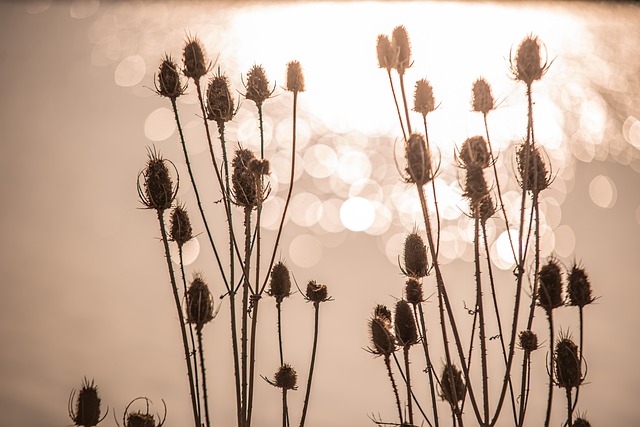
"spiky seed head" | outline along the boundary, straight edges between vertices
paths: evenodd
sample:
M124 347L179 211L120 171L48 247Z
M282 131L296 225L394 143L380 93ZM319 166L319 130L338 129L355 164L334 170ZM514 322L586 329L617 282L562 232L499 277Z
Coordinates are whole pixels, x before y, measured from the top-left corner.
M255 158L254 154L250 149L240 149L236 150L234 159L232 161L232 184L235 197L235 201L238 205L246 207L253 207L257 206L259 194L258 193L259 178L249 169L249 165Z
M405 158L407 163L406 170L408 176L407 181L410 183L414 183L421 187L431 180L431 156L426 146L426 141L422 135L414 133L409 138L409 139L405 145Z
M278 370L275 375L273 383L276 387L288 390L295 390L297 387L297 374L295 370L288 364L283 364Z
M289 269L283 262L278 262L273 266L271 273L270 287L267 293L275 298L277 303L281 303L284 299L290 295L291 287L291 281Z
M411 346L418 342L418 332L414 316L410 304L404 300L400 300L396 303L395 312L395 317L394 319L396 336L400 346Z
M93 380L90 382L85 378L81 389L77 396L75 404L75 413L70 413L73 423L78 426L89 427L96 426L100 420L101 408L101 400L98 393L98 389Z
M196 325L196 329L202 329L202 327L213 319L213 312L214 308L213 303L213 299L207 285L200 274L196 274L187 291L187 322Z
M151 414L139 412L132 413L128 414L126 422L126 427L156 427L155 417Z
M397 61L397 52L392 48L392 44L387 35L379 34L377 39L377 45L376 45L379 68L384 68L388 70L395 68Z
M233 96L230 90L227 76L223 74L218 74L210 79L208 84L206 96L207 98L207 117L208 119L216 122L219 126L227 122L232 120L235 113L234 101Z
M391 322L385 318L373 316L369 322L371 345L369 350L372 354L377 355L389 356L396 350L395 343L395 338L391 331Z
M185 92L186 86L182 83L179 71L177 65L170 55L165 55L159 67L155 82L156 92L160 95L174 100Z
M270 164L267 159L263 159L253 158L249 164L249 168L250 172L254 174L259 176L268 175L270 172Z
M422 79L417 81L415 85L414 96L414 106L413 110L425 116L429 113L435 110L435 101L433 93L433 89L429 81L425 79Z
M471 167L478 167L483 169L490 166L490 156L486 140L481 136L474 136L465 140L461 148L458 156L462 164L462 166L466 168Z
M537 298L539 306L543 307L548 312L562 305L563 304L562 293L563 286L561 269L557 261L552 258L539 270L539 286Z
M329 300L328 290L326 285L317 283L314 279L308 282L306 290L306 296L308 300L314 303L320 303Z
M479 216L481 223L485 224L487 220L493 216L496 211L496 207L490 194L487 194L481 201L479 205L470 205L472 218Z
M480 167L475 165L466 168L466 177L464 189L465 191L463 195L468 198L472 207L472 213L480 213L480 211L475 207L480 206L484 199L489 196L489 192L483 171Z
M261 106L264 101L270 97L271 91L269 88L269 82L264 69L261 65L253 65L247 74L246 92L245 97L254 102L257 106Z
M473 111L480 112L486 114L490 111L494 109L494 99L492 94L492 90L490 85L485 79L481 77L476 80L473 84L472 91L472 105Z
M587 420L582 416L580 416L573 421L573 426L576 427L591 427L591 425L589 421Z
M397 51L397 60L395 67L399 74L404 74L406 69L410 68L412 63L411 56L411 47L407 30L404 26L400 25L400 26L395 27L392 33L391 45L393 50Z
M428 268L427 263L427 256L426 247L422 238L418 233L414 232L407 235L404 245L404 255L405 271L407 276L419 278L427 275Z
M177 243L179 247L183 246L187 242L193 238L192 228L188 214L184 206L180 205L176 205L171 213L170 234L171 239Z
M547 168L540 151L537 147L533 147L529 144L523 143L516 149L516 157L518 170L520 178L519 183L521 188L537 193L547 188L551 182Z
M574 306L583 307L593 302L591 287L589 279L585 269L574 264L568 276L568 282L567 291L569 298L569 304Z
M405 287L405 295L407 302L414 305L419 304L424 301L424 297L423 292L422 285L419 280L414 277L409 277L406 282Z
M382 320L386 323L387 327L390 328L391 326L392 318L392 314L389 308L386 306L382 304L378 304L374 307L373 316L374 317L376 317Z
M302 92L305 90L305 86L304 77L300 63L297 61L292 61L287 64L286 90L293 92Z
M558 387L569 389L573 387L577 387L582 383L581 362L578 353L578 347L570 338L563 338L556 343L555 353L554 357L556 363L555 368L556 380Z
M446 364L443 368L441 375L441 390L442 392L440 397L445 400L452 406L456 406L458 401L463 399L466 392L466 387L462 377L462 374L455 365L450 365Z
M526 352L532 352L538 348L538 342L537 335L533 331L529 330L524 330L519 333L519 346Z
M141 173L143 180L143 190L139 192L142 203L148 208L163 211L170 208L175 198L177 191L177 187L174 187L167 161L154 151L151 151L145 168Z
M196 37L188 37L183 50L183 60L184 66L183 73L187 78L191 78L195 81L197 81L209 71L210 66L207 62L205 51L200 40Z
M541 47L540 42L537 36L529 35L520 43L517 51L515 61L515 66L512 65L513 71L516 79L522 81L528 85L530 85L533 81L538 80L542 77L546 66L542 63L540 51Z

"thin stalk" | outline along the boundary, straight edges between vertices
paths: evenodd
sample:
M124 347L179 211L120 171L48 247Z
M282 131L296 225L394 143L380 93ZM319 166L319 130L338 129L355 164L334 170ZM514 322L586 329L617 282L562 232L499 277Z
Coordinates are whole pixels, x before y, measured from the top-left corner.
M403 101L405 115L408 134L411 135L412 131L411 130L411 126L410 121L408 104L406 96L406 92L404 84L404 73L398 73L399 77L401 93Z
M553 391L554 360L553 351L554 338L553 315L553 309L548 309L547 313L549 328L550 358L549 384L547 406L546 410L546 414L544 426L548 427L549 425L552 407Z
M250 354L249 365L249 389L247 419L247 426L251 425L252 412L253 406L254 386L256 351L256 334L257 330L258 308L261 297L259 294L252 294L252 313Z
M435 252L437 257L439 253L440 244L441 226L440 215L438 205L436 188L435 187L435 179L433 171L433 167L432 162L429 162L429 173L432 179L431 180L432 193L433 193L436 218L436 250ZM432 152L430 148L430 144L429 140L427 123L426 118L426 114L423 114L423 122L425 134L425 139L427 150L430 157Z
M413 388L410 388L410 395L413 401L420 412L429 426L433 427L429 419L420 405L418 400L413 391ZM394 361L403 380L406 385L407 379L399 362L395 352L393 354Z
M527 399L526 398L527 391L529 386L528 379L528 371L530 367L530 352L527 350L525 350L522 365L522 376L520 398L519 416L518 421L516 424L519 427L523 425L525 416Z
M282 331L281 310L281 302L277 302L276 304L277 312L277 323L278 343L279 347L280 365L284 365L283 348Z
M573 426L573 411L571 393L571 389L572 388L568 387L566 388L567 406L568 415L567 418L568 426L571 427Z
M247 347L248 343L248 328L249 297L249 274L248 269L250 264L251 248L251 207L247 206L244 209L245 248L244 269L244 275L242 287L242 302L241 335L241 366L242 388L242 412L246 422L246 415L248 412L248 351Z
M309 373L301 418L300 427L304 427L310 396L311 387L313 376L314 371L317 348L319 325L319 310L320 302L314 302L314 309L315 313L314 318L314 334L312 352Z
M419 315L420 323L421 340L422 342L426 360L428 377L433 410L435 427L439 427L438 415L434 379L434 375L437 377L433 372L433 367L430 356L429 351L426 328L422 306L421 303L417 305ZM416 309L416 305L414 305L414 312Z
M399 395L397 387L391 368L390 361L390 356L385 354L384 359L385 365L387 369L388 376L390 380L393 390L396 402L399 418L399 422L401 425L403 421L402 410Z
M391 72L391 68L388 68L387 70L391 89L396 109L398 116L399 121L403 135L404 141L407 141L407 134L406 134L399 106L393 83Z
M408 408L409 424L414 425L413 416L412 394L411 381L410 369L409 354L410 346L406 344L403 348L403 353L405 368L406 376L405 383L406 381L407 397L407 404Z
M207 389L205 368L204 357L204 353L202 341L202 327L197 327L196 330L198 341L198 350L200 357L200 366L202 377L202 385L204 402L205 414L206 426L209 427L210 425L210 416L208 402L208 394Z
M282 387L282 409L283 413L282 420L282 425L283 427L287 427L288 425L288 417L287 396L287 391L286 387Z
M583 318L583 306L579 306L579 363L582 364L583 356L583 335L584 337L583 331L584 327ZM579 396L580 384L576 385L576 392L572 410L575 410L578 400Z
M488 424L489 412L489 400L488 379L487 356L485 323L482 293L482 284L480 268L480 256L479 252L480 248L479 239L480 224L479 215L475 215L474 228L474 260L475 268L476 288L477 308L479 316L479 335L481 350L482 387L483 394L484 424Z

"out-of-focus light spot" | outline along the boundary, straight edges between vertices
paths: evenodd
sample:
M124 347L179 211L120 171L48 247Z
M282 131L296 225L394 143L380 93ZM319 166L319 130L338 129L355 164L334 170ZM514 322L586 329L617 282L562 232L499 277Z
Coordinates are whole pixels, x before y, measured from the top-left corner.
M83 19L88 18L94 15L98 10L100 6L100 0L74 0L71 6L70 11L70 15L72 18Z
M283 186L290 183L292 159L290 150L284 150L269 156L271 172L271 179L276 181ZM294 180L297 180L303 174L302 160L300 155L296 152L296 161L294 175Z
M555 244L556 246L556 241L554 232L552 228L544 224L540 225L540 237L539 246L541 254L551 254L554 250Z
M397 266L399 257L401 257L403 253L404 244L406 237L406 233L396 233L389 238L386 243L385 248L385 253L389 261L395 266Z
M292 137L293 121L290 117L280 121L276 128L275 133L276 140L280 148L290 149L292 146ZM296 123L296 149L302 149L309 143L312 133L311 129L307 121L303 120L298 117Z
M381 235L385 233L391 227L392 213L388 207L381 203L376 202L374 203L375 209L375 218L373 224L366 230L367 234L374 235Z
M598 206L604 208L611 208L615 204L617 197L617 189L615 184L609 177L602 175L597 175L591 182L589 186L589 194L593 202Z
M340 219L340 208L342 204L342 201L338 199L329 199L322 202L322 215L319 221L319 225L326 231L336 233L345 229Z
M349 190L349 197L354 197L359 196L367 199L371 201L382 202L384 197L382 189L377 182L369 179L362 179L357 181L352 184Z
M262 211L261 216L261 226L267 229L272 230L276 230L279 226L281 220L281 216L284 208L284 200L279 197L271 197L264 202Z
M322 144L315 144L305 151L303 158L304 168L308 174L316 178L325 178L334 173L338 165L338 160L335 151L329 146Z
M294 196L291 200L289 213L290 211L292 221L298 225L305 227L310 227L318 222L322 215L322 204L319 198L314 194L307 192L303 192Z
M623 135L627 142L628 142L636 148L640 150L640 121L633 116L629 116L624 122L622 127L623 131Z
M125 87L129 87L137 85L144 78L146 71L146 65L144 59L138 55L133 55L125 58L117 65L115 72L115 83L120 86Z
M149 114L149 115L145 121L144 130L145 136L152 141L162 141L172 136L176 128L174 116L172 111L165 107L160 107Z
M606 106L601 96L598 96L595 92L592 96L588 97L581 103L580 122L579 128L583 131L586 137L584 143L594 145L600 145L603 141L604 133L606 126L607 115Z
M455 226L447 226L440 231L439 261L444 264L447 264L454 260L459 258L464 251L465 242L460 239L457 227Z
M340 219L343 225L348 229L352 231L364 231L372 225L375 219L375 208L371 202L361 197L354 197L346 200L342 205L340 209Z
M569 225L563 225L556 228L554 232L555 234L555 245L554 252L560 256L560 257L567 258L571 257L574 254L576 241L574 233L572 229Z
M440 216L447 220L454 220L460 217L464 213L468 213L468 201L462 197L462 191L459 186L455 181L448 186L443 180L436 178L435 183L439 212Z
M319 263L323 254L323 248L321 242L317 237L307 234L302 234L295 237L291 242L289 246L289 258L293 263L302 268L309 268Z
M339 177L344 181L348 183L353 183L360 179L368 179L371 174L371 163L365 153L353 150L344 150L339 156L337 173Z
M503 270L507 270L512 269L515 265L514 257L509 238L509 234L515 245L518 240L518 231L513 229L503 231L491 247L492 260L497 267Z
M200 119L196 119L189 122L183 126L183 130L186 144L187 144L189 154L194 155L202 153L209 147L206 139L206 135L204 131L202 122Z
M44 12L49 9L52 3L52 0L30 0L26 2L25 9L27 13L32 14L38 14Z
M183 263L186 266L192 264L197 258L200 252L200 245L196 236L183 245L182 251L182 255ZM180 263L179 251L177 243L171 241L170 245L170 249L172 261L177 265L181 264Z

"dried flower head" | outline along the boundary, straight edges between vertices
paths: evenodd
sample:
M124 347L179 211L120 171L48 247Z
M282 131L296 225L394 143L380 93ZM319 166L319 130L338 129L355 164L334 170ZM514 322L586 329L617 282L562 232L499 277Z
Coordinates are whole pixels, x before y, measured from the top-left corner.
M295 370L288 364L284 364L279 368L274 377L274 381L269 381L273 386L287 390L293 390L297 389L297 374Z
M569 389L573 387L578 387L581 383L583 379L581 371L581 362L579 358L577 345L569 338L561 338L556 344L554 358L556 363L555 366L556 382L559 387Z
M148 413L143 413L139 411L137 412L129 413L127 417L125 427L156 427L156 421L153 415Z
M248 99L253 101L258 107L262 105L263 102L271 96L273 90L269 89L269 82L264 69L261 65L253 65L247 74L246 92L245 97Z
M193 234L188 213L183 205L176 205L171 214L170 234L171 240L175 241L178 245L180 247L193 238Z
M267 175L270 173L270 163L267 159L263 159L253 158L249 164L249 168L250 172L258 176Z
M316 281L312 280L308 282L306 290L306 298L310 301L314 303L318 303L323 302L329 300L328 291L326 285L322 284L318 284Z
M474 167L485 168L490 166L490 156L486 140L481 136L474 136L465 140L457 156L463 168Z
M562 305L563 304L562 293L563 286L561 269L558 263L555 259L551 258L539 271L539 286L537 298L538 300L538 305L549 311Z
M440 397L448 402L452 407L457 405L457 402L462 400L466 392L466 387L462 378L462 374L455 365L450 365L446 364L443 368L441 375L441 393Z
M156 91L159 95L175 100L178 97L183 94L186 89L186 83L183 86L177 64L175 62L170 55L165 55L165 57L160 64L158 73L156 74L154 82Z
M214 121L220 126L229 121L232 120L236 112L234 105L234 101L233 96L230 90L227 76L219 73L219 74L211 78L208 85L206 94L207 100L207 119Z
M407 30L404 26L400 25L400 26L395 27L392 33L391 45L393 50L397 51L397 61L395 65L395 68L400 75L404 74L406 69L410 68L412 64L411 55L411 47Z
M379 68L384 68L388 70L388 71L395 67L397 62L397 52L392 48L392 44L387 35L379 34L377 40L377 46L376 44Z
M405 262L404 271L405 275L418 278L426 276L428 271L426 247L422 238L416 231L407 235L404 245L404 264Z
M520 348L527 352L532 352L538 348L538 340L537 335L533 331L529 330L524 330L519 333L519 344Z
M283 262L278 262L272 267L271 276L270 287L268 291L269 295L274 297L277 303L281 303L284 299L290 295L291 287L291 281L289 269Z
M419 280L414 277L409 277L406 282L405 287L405 295L407 302L414 305L418 304L424 301L424 297L423 292L422 285Z
M478 216L482 224L485 224L487 220L493 216L496 211L496 207L490 194L487 194L486 197L482 198L481 202L477 205L473 204L470 206L472 218Z
M480 112L486 114L490 111L494 109L494 100L490 84L482 77L476 80L473 84L472 91L472 105L473 111Z
M537 147L533 147L529 144L523 143L516 149L516 157L518 170L520 178L519 182L520 186L523 190L531 191L537 193L547 188L551 182L551 175L548 171L540 151Z
M287 65L286 90L293 92L302 92L305 90L305 86L304 77L300 63L297 61L290 61Z
M191 78L195 81L197 81L209 71L211 64L207 62L205 51L198 37L188 37L183 50L183 60L184 66L183 73L187 78Z
M101 400L98 393L98 389L93 380L90 383L85 377L75 403L75 413L72 404L75 394L75 390L72 391L69 400L69 415L75 425L86 427L96 426L101 421L100 417L101 413Z
M582 416L578 416L573 422L573 427L591 427L591 423Z
M533 81L538 80L542 77L548 68L548 64L542 62L540 50L542 45L537 36L529 35L519 44L515 59L515 65L513 59L511 65L512 71L516 79L522 81L528 85L532 84Z
M232 184L235 197L235 201L238 205L246 207L253 207L257 206L259 196L258 192L260 180L249 168L250 162L256 158L254 154L250 149L241 149L236 150L232 165L233 170L232 175Z
M425 116L429 113L435 110L435 101L432 87L429 81L425 79L422 79L417 81L415 85L414 96L414 106L413 110Z
M390 322L385 318L373 316L369 322L371 345L368 350L373 354L377 356L382 355L386 357L390 356L396 350L395 339L390 329Z
M472 208L472 212L478 212L480 211L473 206L480 206L485 198L489 197L489 192L483 171L480 167L474 165L466 168L466 178L464 188L465 191L463 195L469 199Z
M407 182L416 184L421 187L432 179L431 172L431 155L426 146L426 142L424 136L414 133L409 138L409 139L405 145L405 158L407 163L406 170L408 175Z
M170 208L176 196L178 189L178 185L174 186L167 164L170 162L161 157L155 150L149 150L149 156L146 167L139 173L138 182L138 191L141 201L147 208L159 211L163 211ZM141 177L143 182L140 184Z
M213 319L213 299L207 285L200 274L196 274L191 283L187 291L187 320L188 322L196 325L196 329L202 329L202 327Z
M418 341L418 334L416 322L410 305L406 300L400 300L396 303L395 312L395 318L394 318L396 337L398 341L399 345L406 347L416 344Z
M374 310L373 317L378 318L383 321L386 325L387 329L391 327L392 318L392 314L388 307L384 306L386 305L379 304L374 307Z
M593 302L595 300L592 296L591 285L587 274L584 268L580 267L576 264L574 264L568 276L568 282L567 291L569 298L569 304L574 306L583 307Z

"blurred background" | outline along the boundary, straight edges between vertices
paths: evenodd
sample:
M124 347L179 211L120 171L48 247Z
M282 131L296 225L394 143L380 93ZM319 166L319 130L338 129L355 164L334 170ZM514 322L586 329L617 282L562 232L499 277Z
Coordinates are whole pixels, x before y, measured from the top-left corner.
M578 409L596 425L637 425L640 420L635 404L640 391L640 371L637 367L640 230L640 7L622 2L170 2L76 1L0 2L0 192L4 201L0 214L0 415L0 426L70 425L66 404L72 388L79 388L83 377L94 378L111 413L102 425L113 425L131 399L145 395L161 413L163 398L168 407L167 426L189 422L190 411L180 338L154 213L142 210L135 183L151 145L175 163L182 177L186 172L170 103L154 93L154 74L165 52L180 62L186 37L199 36L216 68L227 75L241 108L228 129L228 142L255 149L260 145L254 104L241 99L243 77L254 63L263 65L276 90L265 106L266 151L272 164L272 193L265 206L265 229L275 230L286 194L290 156L291 94L284 91L286 63L298 59L305 73L306 91L300 95L296 181L291 208L278 257L286 261L302 288L311 278L327 285L334 301L322 306L318 360L307 425L372 425L371 414L393 421L394 403L382 361L363 350L368 346L367 320L376 302L391 306L402 296L403 278L397 265L405 235L421 224L416 192L403 182L394 163L400 131L385 71L378 68L375 50L376 37L404 24L411 38L414 62L406 80L430 79L439 108L430 116L430 139L440 152L442 173L436 182L443 221L441 259L461 323L472 323L463 306L473 302L472 231L452 155L467 137L483 133L482 117L470 111L471 84L481 75L489 81L500 107L488 116L509 215L518 211L512 146L526 133L526 89L509 74L510 54L529 33L541 37L550 66L546 76L534 85L536 136L552 166L555 179L543 198L542 255L554 255L566 266L581 262L589 273L597 302L585 308L585 355L588 365L587 383L581 388ZM234 400L227 300L218 316L204 331L214 424L232 425ZM178 103L194 167L210 200L207 208L222 237L226 234L209 163L209 156L192 85ZM305 380L312 342L313 310L298 293L284 303L285 353ZM274 304L268 298L261 313L258 374L271 377L278 367ZM498 219L489 221L490 249L508 296L513 282L506 231ZM546 399L545 360L549 339L535 355L528 422L541 425ZM217 297L224 289L202 235L188 247L188 274L202 272ZM256 426L279 425L279 391L259 379L256 391ZM184 178L178 198L191 208L195 232L203 233L188 180ZM577 337L577 311L562 307L555 324ZM556 393L552 425L560 425L565 415L562 393ZM298 420L303 391L290 394L294 420ZM539 336L546 337L544 315L537 311ZM437 328L436 310L429 310L428 323ZM432 276L425 281L427 295L434 293ZM425 366L418 353L414 361L416 373ZM426 375L418 389L426 401ZM265 242L273 242L273 233L265 232Z

